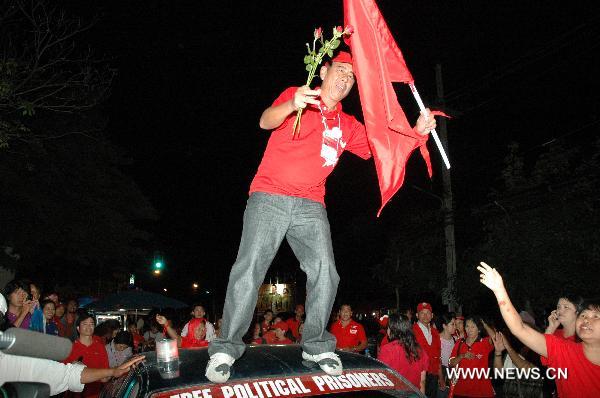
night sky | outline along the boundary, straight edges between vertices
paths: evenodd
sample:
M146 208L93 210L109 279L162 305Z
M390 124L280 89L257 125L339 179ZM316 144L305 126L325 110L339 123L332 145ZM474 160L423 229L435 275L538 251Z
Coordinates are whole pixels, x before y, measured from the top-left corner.
M164 286L173 291L184 281L195 279L204 287L222 292L237 251L248 188L269 136L257 126L260 114L286 86L301 85L306 77L302 60L314 28L321 26L327 31L343 22L342 1L212 1L103 0L70 5L70 11L85 18L97 13L102 18L85 38L98 55L107 57L118 72L111 95L103 107L110 120L107 131L112 141L123 149L134 162L127 172L133 176L159 212L160 220L153 229L156 248L163 251L169 268L163 277ZM383 0L377 1L415 79L426 105L435 106L435 63L442 64L447 110L454 118L447 124L456 209L464 209L484 202L499 173L508 142L517 141L533 156L553 138L590 139L599 110L597 74L600 13L590 2L450 2ZM326 199L337 258L343 258L348 248L358 246L380 262L385 253L385 240L392 231L400 229L404 212L439 207L439 201L423 191L440 194L441 164L436 148L429 142L435 171L433 180L427 180L424 162L416 155L409 161L406 184L377 220L375 215L380 201L373 162L346 154L328 181ZM298 267L286 243L275 261L272 275ZM416 120L417 108L404 85L396 89L411 123ZM347 100L346 110L361 118L356 87ZM358 271L363 265L337 261L341 278ZM340 295L349 295L354 287L341 282Z

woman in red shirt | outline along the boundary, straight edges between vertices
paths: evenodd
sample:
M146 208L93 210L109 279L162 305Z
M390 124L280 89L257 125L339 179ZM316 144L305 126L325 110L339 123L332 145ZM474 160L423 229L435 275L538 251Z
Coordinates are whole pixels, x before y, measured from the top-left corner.
M455 345L450 356L449 363L450 367L459 367L464 369L468 372L473 372L472 374L464 373L457 380L454 390L455 397L494 397L495 395L491 382L489 378L484 377L484 372L489 372L488 359L489 354L494 348L492 340L488 337L482 338L485 326L480 317L470 316L465 319L465 338L458 341Z
M109 362L107 353L104 345L100 338L93 335L95 326L95 319L87 313L82 313L75 322L76 329L79 335L78 339L73 343L71 352L67 358L62 362L69 363L78 361L91 368L109 368ZM98 397L103 386L103 382L95 382L86 385L81 396L85 398L93 398Z
M550 334L542 334L524 323L515 309L511 302L501 277L497 270L482 262L477 268L480 272L480 281L492 291L496 297L503 318L510 331L524 344L540 355L547 358L549 376L555 375L560 371L567 370L567 376L555 379L560 398L595 397L600 397L600 300L591 301L583 304L583 309L579 314L576 321L575 330L577 335L582 342L578 343L554 336Z
M382 346L378 358L403 376L414 385L420 389L422 393L425 393L425 388L426 374L429 363L429 359L426 352L419 346L415 337L412 326L409 320L405 315L393 314L389 316L387 332L389 343Z

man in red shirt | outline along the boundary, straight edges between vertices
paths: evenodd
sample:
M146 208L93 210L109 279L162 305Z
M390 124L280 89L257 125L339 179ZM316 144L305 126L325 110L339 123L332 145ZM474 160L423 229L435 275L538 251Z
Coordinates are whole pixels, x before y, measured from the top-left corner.
M242 338L250 326L258 294L258 289L283 239L286 238L307 277L306 319L301 343L303 360L316 362L328 375L342 374L342 364L335 352L335 339L326 329L340 279L335 266L328 219L324 203L326 180L333 170L343 152L347 150L364 159L370 158L371 154L364 125L343 111L341 102L349 93L355 82L351 55L341 51L330 64L322 65L319 74L323 85L314 90L307 86L287 88L262 114L259 124L262 129L272 131L260 165L250 187L250 194L244 215L242 235L237 258L230 274L223 314L223 324L220 337L212 341L209 347L210 360L206 369L206 377L214 383L223 383L229 379L231 365L243 354L246 347ZM435 127L435 118L421 115L415 126L415 131L423 137ZM293 123L299 109L304 109L299 134L293 134ZM414 149L425 144L426 140L411 137L408 146Z
M445 389L444 379L442 376L441 359L441 342L439 334L436 328L432 326L431 322L433 317L432 307L429 303L423 302L418 304L417 309L417 317L418 321L413 325L413 329L416 339L419 344L426 352L429 358L429 365L427 370L426 385L426 396L436 397L438 389Z
M350 305L345 304L340 307L339 312L340 316L338 321L331 326L331 333L336 337L336 348L343 351L360 352L365 350L368 342L365 331L362 325L352 319L352 310Z
M300 326L304 321L304 306L301 304L297 304L295 308L295 317L290 318L286 321L292 334L295 339L299 342L301 336L299 332Z
M108 368L109 364L108 355L105 346L99 337L93 335L95 326L95 318L88 314L82 314L76 319L75 326L80 338L76 339L72 346L71 352L67 358L62 363L70 363L80 361L85 365L91 368ZM96 382L86 385L81 397L92 398L98 397L103 386L102 382Z

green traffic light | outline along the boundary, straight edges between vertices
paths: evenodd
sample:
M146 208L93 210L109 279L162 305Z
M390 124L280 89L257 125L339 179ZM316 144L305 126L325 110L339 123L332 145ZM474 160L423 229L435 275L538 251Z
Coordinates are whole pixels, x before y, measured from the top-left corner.
M163 265L162 262L158 261L156 262L155 263L155 269L161 269Z

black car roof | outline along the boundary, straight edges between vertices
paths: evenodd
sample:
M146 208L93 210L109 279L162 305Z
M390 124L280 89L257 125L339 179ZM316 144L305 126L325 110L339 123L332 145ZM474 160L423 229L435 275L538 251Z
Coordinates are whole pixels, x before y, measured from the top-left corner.
M321 375L327 377L325 373L315 363L302 360L302 348L298 345L259 345L257 346L248 346L244 355L233 364L228 384L276 378L301 378L310 375ZM139 381L139 396L149 397L158 392L165 391L183 391L192 387L207 388L214 385L205 377L205 368L209 359L208 350L205 348L179 349L179 376L175 378L165 378L159 370L155 352L143 353L146 357L143 364L136 370ZM345 373L360 372L383 372L387 374L393 373L392 377L396 380L394 385L401 390L412 393L418 391L407 381L384 364L374 359L361 355L338 351L343 364ZM119 380L108 386L103 396L119 396L118 392L126 388L127 380Z

